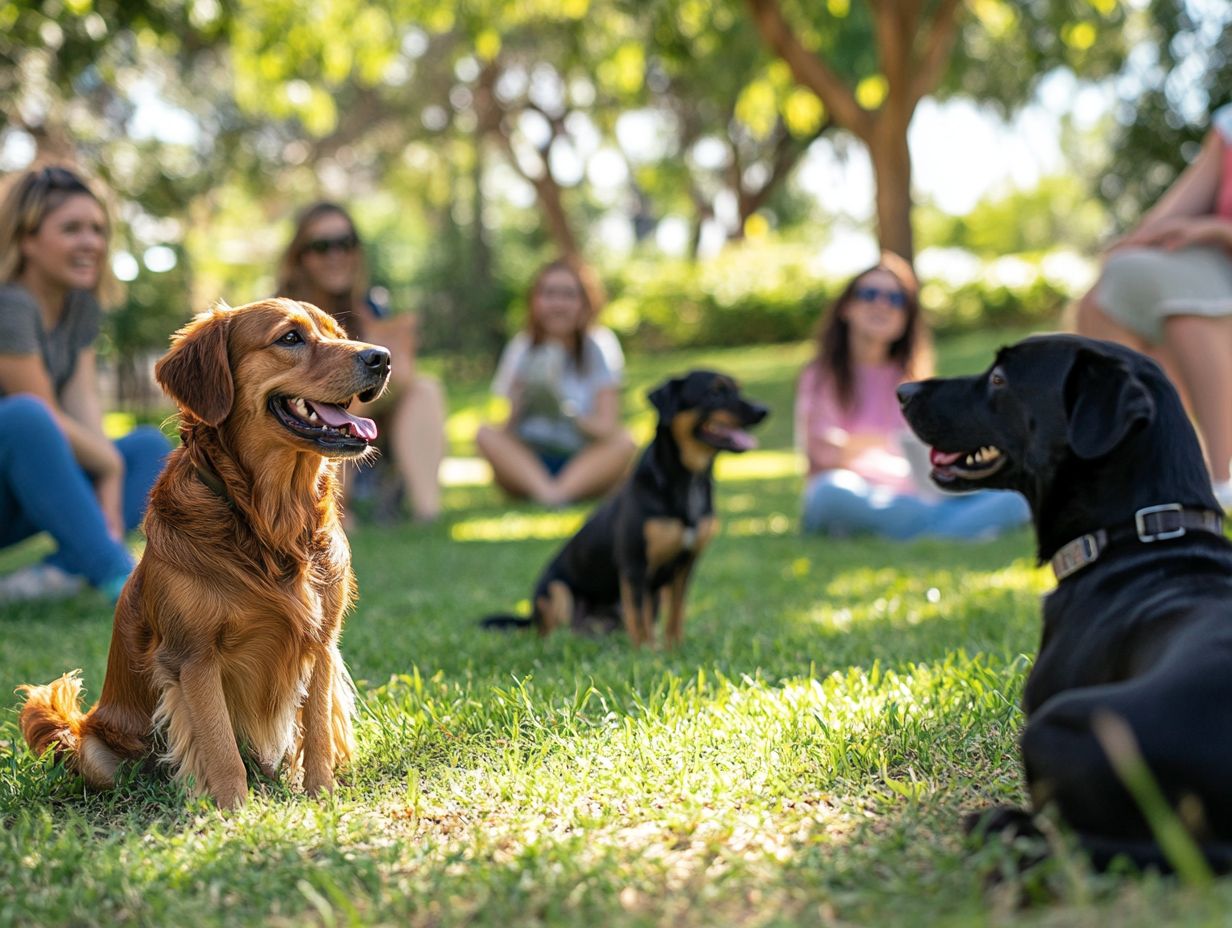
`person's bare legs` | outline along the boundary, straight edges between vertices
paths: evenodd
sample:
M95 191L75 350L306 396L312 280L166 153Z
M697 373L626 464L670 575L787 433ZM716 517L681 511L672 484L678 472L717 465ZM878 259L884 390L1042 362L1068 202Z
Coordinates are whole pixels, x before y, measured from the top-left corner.
M554 483L551 476L538 456L515 436L505 429L491 426L482 426L479 431L476 440L479 451L491 466L496 483L510 495L522 498L530 498L542 503L554 504Z
M391 415L389 445L394 462L409 494L414 518L419 521L433 521L440 511L440 494L439 471L444 452L445 399L440 382L432 377L418 375L399 399Z
M1232 317L1212 317L1192 315L1168 316L1164 321L1164 339L1177 361L1178 372L1189 396L1198 431L1204 447L1213 481L1226 482L1230 477L1229 462L1232 457Z
M550 502L555 505L562 505L602 495L615 486L625 474L637 449L629 433L622 428L605 439L593 442L573 456L553 482L554 498Z
M1083 336L1116 342L1148 356L1161 366L1169 379L1176 387L1186 408L1192 408L1187 388L1181 375L1181 364L1165 337L1163 344L1151 344L1138 333L1123 324L1105 312L1096 297L1096 287L1092 287L1073 305L1066 310L1064 325Z
M535 452L507 430L484 425L476 437L481 455L490 463L497 484L512 496L529 498L547 506L559 506L600 495L612 488L623 477L636 450L636 446L628 432L622 428L607 438L593 442L571 458L559 475L553 477Z

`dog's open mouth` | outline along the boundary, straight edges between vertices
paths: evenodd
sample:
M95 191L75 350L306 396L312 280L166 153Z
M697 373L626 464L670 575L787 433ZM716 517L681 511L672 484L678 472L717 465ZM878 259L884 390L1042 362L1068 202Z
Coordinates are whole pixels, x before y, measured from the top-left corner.
M377 438L378 430L373 420L351 414L346 410L352 400L339 404L307 399L302 397L272 396L269 402L270 409L283 426L298 436L329 449L346 450L360 450L367 447Z
M996 473L1006 464L1008 460L1001 450L993 446L984 446L974 451L966 452L943 452L935 448L930 450L930 460L933 479L941 483L959 480L976 481L984 479Z
M697 434L702 441L714 448L740 453L758 447L758 441L753 435L733 425L713 420L708 420L699 427Z

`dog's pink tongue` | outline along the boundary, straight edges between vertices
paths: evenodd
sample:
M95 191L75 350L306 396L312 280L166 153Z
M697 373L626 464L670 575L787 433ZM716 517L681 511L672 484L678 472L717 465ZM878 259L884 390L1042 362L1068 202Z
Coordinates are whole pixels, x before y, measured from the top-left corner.
M952 453L941 452L933 447L930 451L930 463L935 467L944 467L952 464L959 460L962 456L962 452Z
M322 403L307 400L322 420L332 427L339 428L349 425L353 433L367 441L374 441L379 433L374 421L368 418L353 416L339 405Z
M754 449L759 446L757 438L749 433L742 430L734 429L728 433L728 437L732 442L735 447L734 450L745 451Z

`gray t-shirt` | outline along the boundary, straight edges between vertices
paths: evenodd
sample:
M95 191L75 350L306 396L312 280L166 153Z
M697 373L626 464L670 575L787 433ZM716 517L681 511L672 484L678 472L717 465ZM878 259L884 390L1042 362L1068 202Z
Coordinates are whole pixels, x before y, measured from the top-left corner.
M0 355L39 355L43 361L58 398L74 371L79 353L94 343L100 331L101 311L96 298L86 290L69 291L63 313L57 325L50 331L45 331L40 310L33 296L19 283L0 284Z
M521 417L514 425L517 433L528 445L544 453L571 454L586 446L588 439L573 422L574 416L586 416L592 412L596 395L605 388L619 386L624 359L616 336L606 327L592 327L583 340L582 363L578 366L558 344L533 345L527 332L518 333L506 346L492 383L492 392L509 398L516 387L521 391L522 406Z

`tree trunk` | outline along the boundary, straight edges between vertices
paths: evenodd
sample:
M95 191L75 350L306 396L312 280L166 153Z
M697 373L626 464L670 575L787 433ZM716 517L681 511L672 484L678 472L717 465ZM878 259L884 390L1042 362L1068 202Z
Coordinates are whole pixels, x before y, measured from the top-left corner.
M531 180L538 194L539 204L543 211L549 234L558 251L560 257L571 263L581 263L580 250L564 205L561 187L551 175L545 157L543 176Z
M835 123L850 131L867 144L875 176L878 232L881 248L896 252L910 261L914 255L911 222L911 161L906 132L918 101L937 87L947 67L957 32L960 0L938 0L930 16L921 22L921 4L902 0L868 0L873 13L879 62L889 85L889 95L880 109L871 113L859 105L851 89L824 58L806 47L785 17L777 0L745 0L756 26L769 48L789 66L796 81L810 89L822 100Z
M899 127L887 111L883 111L868 146L874 174L877 229L881 249L893 252L911 262L914 257L913 231L912 227L911 160L905 124Z

